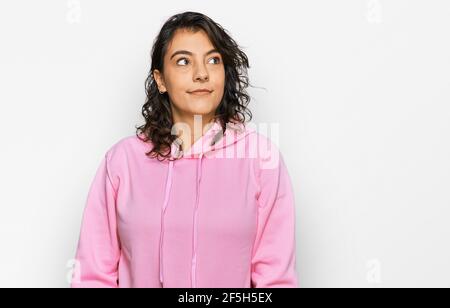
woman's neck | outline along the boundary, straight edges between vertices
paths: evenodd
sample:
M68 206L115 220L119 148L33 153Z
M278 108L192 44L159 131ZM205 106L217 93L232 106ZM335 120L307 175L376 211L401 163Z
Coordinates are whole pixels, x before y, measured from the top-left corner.
M185 154L197 140L201 138L204 134L214 123L214 117L212 116L207 117L200 115L196 115L191 117L186 117L182 119L174 117L174 126L177 132L177 136L181 139L182 143L182 150Z

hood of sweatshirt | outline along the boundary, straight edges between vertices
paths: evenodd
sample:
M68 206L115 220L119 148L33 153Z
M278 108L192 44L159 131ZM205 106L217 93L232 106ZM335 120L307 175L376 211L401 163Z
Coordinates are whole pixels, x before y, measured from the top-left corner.
M214 154L213 152L219 150L235 145L239 141L243 139L247 136L256 132L253 127L249 127L242 123L227 123L225 135L219 122L215 121L210 127L184 154L178 142L172 143L171 150L171 157L181 159L197 159L197 164L196 173L193 177L196 187L196 200L194 209L193 226L191 270L191 287L196 288L197 243L198 225L198 210L199 190L202 174L202 162L205 155L209 156ZM168 165L164 197L164 201L161 208L160 241L160 261L159 265L160 277L160 281L163 286L164 283L163 263L164 261L163 251L164 235L164 215L169 201L173 179L173 169L176 168L176 161L165 161Z

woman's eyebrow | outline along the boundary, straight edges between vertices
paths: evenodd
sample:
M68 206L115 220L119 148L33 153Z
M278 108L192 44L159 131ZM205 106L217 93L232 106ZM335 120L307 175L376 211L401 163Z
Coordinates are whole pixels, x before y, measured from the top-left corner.
M191 55L195 54L191 52L186 50L179 50L175 52L174 52L170 58L171 59L175 56L179 54L184 54ZM213 49L204 54L206 55L204 56L206 56L212 53L217 52L219 51L217 49Z

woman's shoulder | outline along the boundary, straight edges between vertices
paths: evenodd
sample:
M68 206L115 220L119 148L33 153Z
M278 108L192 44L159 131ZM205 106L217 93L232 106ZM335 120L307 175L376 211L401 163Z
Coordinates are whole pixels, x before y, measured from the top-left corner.
M152 144L150 140L146 140L142 134L137 135L136 133L132 135L127 135L120 138L109 147L106 152L107 159L111 161L123 161L125 158L136 155L135 154L147 152L151 150Z

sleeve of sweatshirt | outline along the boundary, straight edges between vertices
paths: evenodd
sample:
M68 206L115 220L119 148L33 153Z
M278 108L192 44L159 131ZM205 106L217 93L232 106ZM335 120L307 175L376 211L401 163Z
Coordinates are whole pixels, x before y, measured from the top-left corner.
M258 224L252 258L251 275L252 288L298 288L295 251L295 206L294 195L289 175L282 155L276 147L267 159L260 159L256 160L258 165L256 168L258 174L257 177L259 183L258 210Z
M72 288L118 288L118 264L120 256L120 247L117 230L116 215L117 177L112 178L109 168L109 164L108 153L106 153L97 170L89 190L84 210L75 261L75 269L71 284Z

